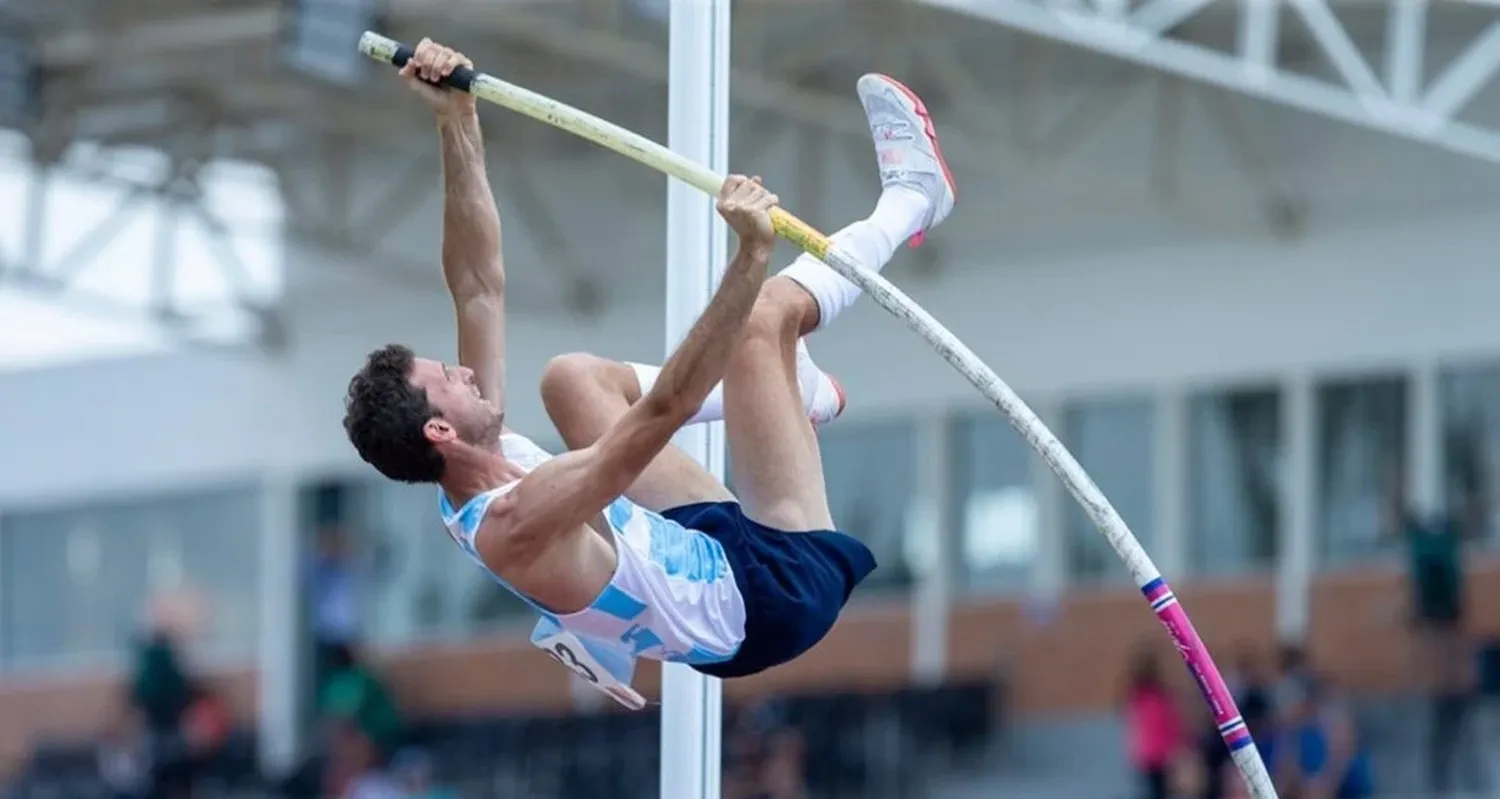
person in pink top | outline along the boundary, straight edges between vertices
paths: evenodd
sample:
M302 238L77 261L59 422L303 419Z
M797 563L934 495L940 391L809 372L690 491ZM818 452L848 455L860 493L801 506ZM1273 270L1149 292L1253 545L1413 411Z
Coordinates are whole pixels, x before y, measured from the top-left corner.
M1159 664L1154 652L1142 651L1132 666L1124 704L1125 725L1131 765L1140 776L1144 798L1149 799L1166 799L1170 794L1169 786L1172 768L1184 742L1184 727L1175 696L1162 679Z

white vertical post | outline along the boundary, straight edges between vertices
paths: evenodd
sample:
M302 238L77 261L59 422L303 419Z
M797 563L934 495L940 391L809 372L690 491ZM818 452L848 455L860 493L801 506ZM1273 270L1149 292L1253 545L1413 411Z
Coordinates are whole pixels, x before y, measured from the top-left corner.
M1183 578L1193 557L1194 542L1190 540L1186 518L1187 510L1189 399L1183 388L1174 386L1165 390L1157 400L1154 430L1153 497L1155 505L1156 531L1156 553L1158 567L1169 580L1179 580Z
M1425 359L1413 369L1409 392L1409 421L1407 431L1407 462L1405 466L1406 496L1408 507L1427 517L1445 510L1456 511L1460 509L1446 507L1443 479L1443 446L1440 386L1440 372L1437 362Z
M1283 469L1282 537L1276 581L1275 622L1276 633L1282 641L1301 643L1310 626L1312 579L1317 557L1315 534L1317 523L1318 471L1316 446L1318 430L1316 386L1310 376L1299 374L1285 383L1285 403L1282 417Z
M1069 549L1072 545L1066 519L1066 503L1071 501L1062 483L1041 457L1031 457L1031 478L1037 498L1038 545L1036 562L1033 566L1028 587L1028 598L1042 606L1050 606L1060 601L1069 583ZM1033 410L1051 428L1061 424L1063 414L1061 401L1050 400L1033 402Z
M920 520L921 530L908 529L907 534L929 536L932 547L932 561L918 572L913 594L911 617L911 673L913 680L920 684L938 684L945 678L947 670L950 616L953 597L953 585L958 567L958 525L953 523L956 516L948 489L951 483L951 419L946 413L934 412L926 415L918 423L916 488L918 495L914 506L927 510Z
M722 174L728 173L729 62L731 13L729 0L671 0L669 30L669 148ZM665 799L717 799L720 795L721 683L679 664L666 664L663 669L660 795ZM674 349L707 304L728 258L727 230L715 213L713 201L696 189L678 181L668 181L667 234L666 338L668 350ZM681 431L675 441L722 479L724 472L724 436L721 424L701 425Z
M259 520L260 612L257 658L259 675L258 708L258 749L262 773L275 777L286 775L295 765L300 749L299 700L301 696L299 636L303 628L299 618L300 576L298 568L299 548L299 522L294 481L286 474L272 469L264 475L260 487Z
M0 592L0 676L4 675L6 671L11 665L12 656L5 644L8 631L4 628L10 617L10 611L7 605L8 600L4 592ZM8 548L8 534L6 527L5 513L0 510L0 575L4 575L6 567L5 554Z

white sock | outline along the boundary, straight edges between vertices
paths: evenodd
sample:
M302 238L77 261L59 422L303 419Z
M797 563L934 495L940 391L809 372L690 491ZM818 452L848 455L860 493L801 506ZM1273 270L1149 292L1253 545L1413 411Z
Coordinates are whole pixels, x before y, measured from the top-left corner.
M696 414L689 420L688 424L693 424L723 420L723 384L721 383L714 387ZM661 373L661 367L652 365L629 362L627 364L635 374L642 397L649 392Z
M818 368L807 353L804 342L798 342L799 356L797 360L798 380L801 387L804 407L813 420L830 419L840 413L842 400L833 386L831 379ZM688 424L722 421L724 417L723 383L714 387L700 408L690 419ZM627 363L635 374L642 396L651 389L661 373L661 367L637 363Z
M901 186L891 186L883 191L874 211L866 220L853 223L834 234L831 238L838 247L853 256L864 267L878 272L884 268L900 245L919 232L930 208L930 201L923 193ZM818 329L822 329L857 300L861 293L859 288L810 255L804 254L779 273L794 280L813 296L820 309Z
M879 271L886 266L899 246L920 231L931 205L927 196L915 190L901 186L890 186L883 191L871 215L840 230L831 237L836 245L853 256L863 267ZM819 329L826 326L861 295L859 288L810 255L804 254L779 273L796 281L814 297L820 309ZM805 343L798 342L803 357L798 358L799 382L804 388L803 401L811 416L837 415L837 407L827 408L821 406L839 402L830 379L806 356ZM724 418L722 382L712 390L689 424L719 421ZM661 367L637 363L627 363L635 373L641 394L649 391L660 374Z

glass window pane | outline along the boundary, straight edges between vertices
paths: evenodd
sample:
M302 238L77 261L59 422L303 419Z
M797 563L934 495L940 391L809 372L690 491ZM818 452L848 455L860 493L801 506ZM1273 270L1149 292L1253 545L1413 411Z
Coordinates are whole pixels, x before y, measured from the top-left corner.
M1025 590L1038 549L1040 530L1038 496L1032 481L1032 450L1005 419L990 411L960 415L952 420L951 518L959 536L957 544L961 565L960 578L967 587L998 587Z
M208 623L199 642L206 650L223 657L249 656L255 651L259 635L260 591L260 498L258 490L246 488L190 495L177 502L170 513L161 515L177 527L181 549L174 557L181 565L182 585L206 598ZM172 577L170 570L163 577Z
M10 614L7 635L12 666L26 669L52 665L89 664L110 661L124 649L144 608L145 555L138 527L124 522L102 523L97 514L86 511L28 513L9 516L6 521L7 553L4 587L9 599Z
M1494 541L1500 526L1496 517L1498 506L1493 500L1500 495L1500 365L1451 369L1440 376L1443 448L1443 484L1446 509L1470 519L1478 519L1483 528L1473 533L1487 541Z
M1191 561L1195 572L1212 575L1231 574L1274 566L1279 549L1282 453L1280 395L1276 389L1219 392L1192 398L1190 408L1188 490L1191 526Z
M371 639L382 644L400 644L431 637L461 637L477 630L524 621L531 613L525 603L495 582L491 576L456 546L441 524L435 487L373 481L360 485L350 536L353 540L353 561L360 604L365 610L362 628Z
M1148 552L1152 550L1154 535L1154 402L1149 396L1081 401L1070 405L1065 412L1064 440L1081 464L1112 503ZM1118 557L1079 505L1069 497L1066 506L1069 575L1074 579L1083 582L1127 579L1127 573Z
M239 489L160 497L72 509L7 515L4 522L5 557L1 561L6 610L5 647L11 665L19 668L112 662L130 645L147 613L148 603L168 599L190 602L196 624L191 642L197 651L210 656L244 656L254 651L258 629L258 498L255 489Z
M1323 565L1336 565L1365 558L1395 545L1382 537L1382 519L1392 481L1400 478L1406 453L1407 381L1402 375L1329 382L1318 387L1317 396L1320 431L1317 454L1319 471L1319 522L1317 532Z
M920 525L926 515L913 503L915 484L916 434L914 421L910 419L886 422L842 422L820 431L820 443L831 512L839 529L862 540L874 553L880 567L862 585L871 587L911 584L913 549L908 542L908 529Z

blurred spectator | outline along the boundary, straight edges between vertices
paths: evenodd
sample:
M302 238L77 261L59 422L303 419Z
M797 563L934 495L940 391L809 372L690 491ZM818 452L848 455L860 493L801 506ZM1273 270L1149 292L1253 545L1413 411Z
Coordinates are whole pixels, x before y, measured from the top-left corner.
M139 714L144 726L147 760L150 765L149 782L152 796L170 797L189 796L194 775L194 764L183 736L184 717L193 700L191 682L184 668L174 639L166 627L158 625L143 639L135 654L135 665L130 688L131 705Z
M739 715L730 740L729 760L724 789L725 799L803 799L807 792L803 741L795 729L785 725L776 706L768 701L745 708Z
M179 657L175 643L168 632L154 629L140 644L136 650L130 695L132 705L140 712L147 729L152 735L175 735L192 698L190 684Z
M322 796L337 799L406 799L401 787L386 771L384 758L379 746L352 721L335 721L330 729L328 766L324 775Z
M1277 732L1262 748L1274 775L1280 795L1286 799L1365 799L1374 795L1374 776L1369 755L1352 716L1342 702L1335 700L1321 681L1305 674L1289 676L1280 684L1276 701L1278 715Z
M321 696L325 681L336 667L335 661L343 650L357 645L361 631L360 604L358 589L359 569L346 532L338 526L330 525L320 529L317 536L317 549L307 573L307 594L312 617L311 627L315 645L315 664L314 685Z
M323 718L335 722L350 722L363 734L382 758L387 757L399 747L404 733L404 723L386 688L371 669L357 657L354 649L346 644L330 649L330 672L319 697L319 710Z
M764 799L804 799L806 792L804 752L801 736L791 728L782 728L770 737L760 777L760 796Z
M1466 493L1454 503L1463 511L1424 518L1408 504L1402 480L1397 476L1390 480L1387 534L1399 536L1407 550L1414 672L1430 703L1428 789L1441 793L1449 790L1459 759L1473 760L1478 754L1462 752L1468 742L1469 710L1473 705L1474 680L1472 647L1465 633L1465 573L1463 559L1465 540L1480 533L1483 504L1477 493Z
M1183 726L1175 697L1162 678L1159 661L1154 651L1143 649L1137 656L1132 666L1124 702L1125 723L1130 761L1140 777L1143 796L1149 799L1167 799L1170 795L1171 776L1183 743Z
M139 716L133 709L127 707L106 727L96 750L96 761L101 780L112 799L143 799L148 793L149 762Z
M399 753L393 760L391 769L402 793L403 799L457 799L457 794L450 790L437 785L434 780L434 767L431 758L424 752L407 748Z
M1305 652L1300 645L1292 644L1283 644L1278 650L1277 656L1275 682L1271 697L1274 702L1287 684L1307 680L1314 676ZM1278 720L1273 716L1272 721Z
M1241 644L1235 658L1233 670L1227 676L1226 680L1241 714L1251 734L1258 743L1272 735L1273 708L1270 679L1261 659L1250 644ZM1229 751L1212 716L1206 716L1207 724L1200 744L1203 767L1201 775L1203 786L1200 795L1208 799L1226 799L1231 783L1239 779L1237 771L1233 768Z
M204 684L198 683L191 686L191 702L184 713L181 725L181 733L185 748L185 756L196 776L214 771L218 764L233 731L234 722L231 710L222 697Z

